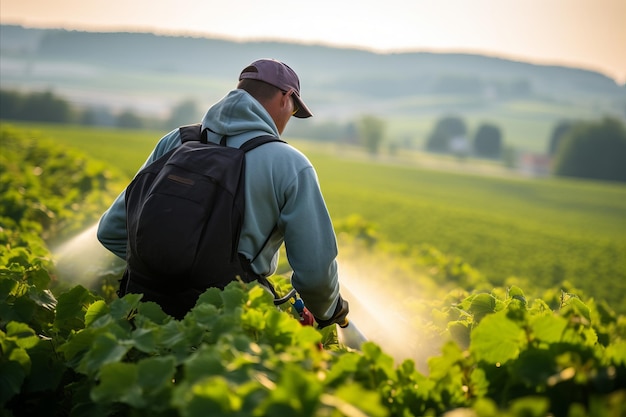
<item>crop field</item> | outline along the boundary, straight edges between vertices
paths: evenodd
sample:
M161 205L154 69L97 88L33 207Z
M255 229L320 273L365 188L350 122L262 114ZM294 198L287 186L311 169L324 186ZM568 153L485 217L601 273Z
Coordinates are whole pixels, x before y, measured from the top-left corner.
M28 130L35 134L41 134L67 146L79 149L99 160L109 163L114 169L119 170L130 179L147 157L155 143L155 138L161 137L161 132L99 128L89 128L48 124L22 124L16 123L15 125Z
M514 275L539 285L557 285L566 279L599 298L611 300L623 310L626 290L626 187L574 181L504 179L350 161L311 156L317 167L330 211L337 219L356 213L379 226L379 232L388 240L412 245L429 244L448 254L459 256L486 275L490 281L501 284Z
M350 344L334 326L322 328L299 324L297 311L289 302L277 307L271 294L256 283L231 282L224 290L209 288L181 321L166 315L157 304L142 302L142 294L115 295L120 271L112 263L99 270L100 256L88 250L94 223L115 195L123 172L132 172L153 145L152 133L37 126L38 131L2 125L0 136L1 211L0 216L0 370L0 407L10 415L182 415L190 417L260 415L407 417L444 415L592 417L625 415L626 353L624 315L611 313L610 306L624 307L624 186L576 181L534 180L473 175L457 171L419 169L404 159L392 163L390 158L371 159L353 149L338 155L334 146L293 140L318 167L320 180L340 236L342 293L346 277L363 284L348 292L351 325L344 331L362 330L368 341ZM271 277L280 295L291 289L286 273ZM55 239L63 241L63 251L47 249ZM69 268L55 268L66 253ZM481 272L460 260L460 256L480 268Z
M422 169L414 166L386 163L365 158L342 157L330 146L318 146L309 142L293 140L294 144L310 158L316 167L328 206L335 221L357 214L376 226L380 238L386 241L409 246L430 245L451 256L457 256L477 269L493 284L529 283L541 287L559 286L564 282L570 282L590 296L607 301L615 310L626 311L626 186L618 184L559 179L506 178ZM110 130L44 125L35 127L58 142L80 149L131 177L163 132Z

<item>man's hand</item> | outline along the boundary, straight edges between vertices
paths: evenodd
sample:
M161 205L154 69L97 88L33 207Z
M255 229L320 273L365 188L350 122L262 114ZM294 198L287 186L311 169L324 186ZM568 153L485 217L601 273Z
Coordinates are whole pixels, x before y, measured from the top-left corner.
M334 313L332 317L326 320L323 320L316 318L315 319L318 324L318 328L323 328L336 323L341 325L346 322L346 318L349 312L349 306L348 302L339 295L337 305Z

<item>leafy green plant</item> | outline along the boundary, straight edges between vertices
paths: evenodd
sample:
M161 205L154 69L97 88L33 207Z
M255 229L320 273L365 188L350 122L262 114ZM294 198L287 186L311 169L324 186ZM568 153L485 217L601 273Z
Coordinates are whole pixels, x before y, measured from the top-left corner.
M38 204L63 212L71 200L59 205L47 204L48 195L42 191L39 203L34 193L21 217L2 217L0 232L0 403L5 414L13 417L37 415L64 416L245 416L458 416L620 416L626 412L626 317L616 314L606 303L585 297L583 292L571 286L543 291L539 296L531 297L518 286L494 287L486 292L455 288L439 300L422 301L419 312L430 311L427 325L448 338L439 351L430 356L427 372L418 372L413 359L398 363L376 343L366 342L358 352L339 345L333 328L319 329L300 325L290 304L277 309L270 294L258 284L231 283L225 290L208 289L182 321L168 316L154 303L141 301L141 295L130 294L120 299L106 299L84 287L56 285L54 263L48 251L42 225L34 226L29 211ZM430 247L413 253L388 246L395 255L409 253L411 261L438 274L453 273L457 282L470 287L475 283L487 284L473 268ZM353 217L344 228L366 242L367 247L378 250L384 246L368 223ZM19 170L2 165L1 173L17 185L32 167ZM289 289L287 279L273 276L280 293ZM51 219L71 220L52 211Z
M48 242L69 236L90 224L97 219L106 201L111 201L117 193L111 189L120 176L102 163L89 158L75 150L60 146L41 134L29 134L24 131L3 124L0 130L0 193L3 197L0 209L0 226L6 229L18 226L22 229L35 232Z

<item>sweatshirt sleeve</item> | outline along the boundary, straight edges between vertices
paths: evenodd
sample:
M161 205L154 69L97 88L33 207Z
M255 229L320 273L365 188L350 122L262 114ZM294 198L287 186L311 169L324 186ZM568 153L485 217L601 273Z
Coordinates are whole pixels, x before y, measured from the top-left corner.
M336 238L330 217L319 186L317 175L311 165L300 172L287 190L286 202L281 211L279 224L284 230L286 252L289 263L293 270L292 284L301 296L307 307L315 317L324 320L329 319L333 314L339 297L339 286L337 270L337 247Z
M99 222L97 232L97 238L104 247L119 257L125 260L126 256L127 237L126 226L125 199L125 189L116 199L106 212L102 216Z
M97 233L97 237L101 244L110 251L122 259L126 260L127 240L125 197L125 189L115 200L109 208L102 216L99 221ZM157 159L171 149L180 144L180 135L177 128L166 135L161 139L139 171Z

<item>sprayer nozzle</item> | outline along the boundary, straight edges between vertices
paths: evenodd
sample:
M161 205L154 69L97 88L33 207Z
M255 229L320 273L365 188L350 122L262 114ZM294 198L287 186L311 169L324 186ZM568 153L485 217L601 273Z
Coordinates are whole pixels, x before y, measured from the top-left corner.
M341 324L339 329L337 329L337 334L339 343L354 349L360 349L363 343L367 341L365 337L354 324L345 319L345 321Z

